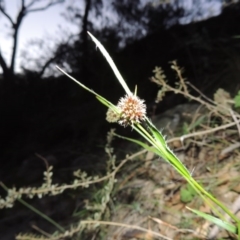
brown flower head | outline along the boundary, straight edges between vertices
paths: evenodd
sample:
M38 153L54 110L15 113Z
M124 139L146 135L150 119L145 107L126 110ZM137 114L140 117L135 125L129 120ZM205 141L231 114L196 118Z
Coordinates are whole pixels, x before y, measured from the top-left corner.
M120 110L121 112L119 120L118 119L119 124L120 124L126 127L127 125L131 125L135 122L139 123L139 122L144 120L146 113L146 105L144 104L144 100L139 99L136 95L126 95L126 96L121 98L118 103L117 106Z

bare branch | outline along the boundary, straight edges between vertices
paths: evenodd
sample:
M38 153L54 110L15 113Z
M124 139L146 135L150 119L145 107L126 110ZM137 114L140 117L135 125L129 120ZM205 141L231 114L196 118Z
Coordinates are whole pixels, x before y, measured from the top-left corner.
M1 4L0 6L0 12L2 12L2 13L10 22L12 26L13 27L14 27L14 23L12 19L9 14L7 14L3 6Z
M26 7L28 9L32 6L37 2L39 1L37 0L31 0L33 1L29 2L28 6L27 4Z
M28 11L28 13L32 12L43 11L54 5L56 5L64 2L64 0L56 0L58 1L54 1L49 3L43 7L36 8L30 9L28 7L27 13ZM31 6L34 4L31 4L37 1L33 1L27 6L29 7L30 4Z
M32 6L39 2L42 2L42 0L32 0L31 3L30 1L28 5L26 5L26 8L30 9ZM51 0L48 1L52 2L54 0L49 1Z
M27 14L31 12L43 11L53 6L64 2L64 0L50 0L43 6L38 8L38 7L34 8L34 4L36 7L36 4L42 2L42 0L32 0L27 4L25 0L21 0L21 7L17 14L17 16L15 20L6 12L4 3L6 2L4 0L0 0L0 13L2 13L10 22L12 26L13 30L13 44L11 56L11 62L9 68L8 66L0 51L0 66L1 66L4 73L11 73L11 75L15 75L15 66L16 56L18 44L18 38L20 26L22 23L23 18L26 17ZM46 67L44 67L43 71L44 73L45 69L53 60L51 60L47 65L46 63Z
M3 72L6 72L8 69L6 62L1 53L1 49L0 52L0 65L2 68Z
M25 54L23 58L24 58L25 62L21 67L24 71L35 71L38 77L42 77L45 73L47 69L50 65L54 63L56 64L56 61L62 58L65 54L69 52L69 48L66 46L69 46L71 41L73 40L73 38L78 36L78 34L74 35L70 35L66 40L59 40L59 43L55 45L57 46L56 49L51 52L51 57L46 57L47 54L43 53L43 54L45 57L45 59L40 57L42 60L43 61L38 63L36 67L27 68L25 67L26 63L31 62L35 62L36 65L37 61L35 58L29 57L28 58L27 51ZM40 43L35 42L39 45L39 48L41 48L40 45L42 43L38 42ZM45 53L46 51L50 52L50 50L44 50Z
M57 60L59 56L55 56L51 58L43 65L41 70L38 74L39 77L42 77L45 72L47 68L48 66L49 68L49 65Z

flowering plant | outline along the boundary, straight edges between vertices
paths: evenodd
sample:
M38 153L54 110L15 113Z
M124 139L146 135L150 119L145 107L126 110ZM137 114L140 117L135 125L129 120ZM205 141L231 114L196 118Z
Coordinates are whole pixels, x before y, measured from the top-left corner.
M200 211L188 208L190 210L194 212L198 215L229 231L238 235L238 239L240 239L240 220L225 206L217 199L206 190L205 190L203 186L197 182L189 171L175 154L171 151L166 142L165 139L161 133L151 122L146 115L146 106L143 99L142 101L137 95L137 90L133 94L130 90L118 70L109 54L98 40L90 33L88 33L94 42L100 50L108 62L116 76L126 93L126 95L120 99L117 105L113 104L106 99L84 85L65 72L62 68L57 67L60 71L86 90L95 95L100 102L108 107L107 116L107 120L110 122L116 122L125 127L130 126L149 142L150 146L138 140L124 137L124 138L137 144L148 150L153 152L168 162L189 184L203 199L213 206L213 209L218 218ZM219 210L220 209L224 211L231 219L234 223L234 225L224 220L222 215ZM214 202L218 207L218 209L212 205Z

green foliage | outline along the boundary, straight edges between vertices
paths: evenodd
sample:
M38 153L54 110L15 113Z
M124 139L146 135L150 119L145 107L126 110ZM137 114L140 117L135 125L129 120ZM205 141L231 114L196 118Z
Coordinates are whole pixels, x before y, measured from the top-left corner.
M183 129L183 134L188 134L189 132L189 124L185 122L183 124L182 131Z
M235 107L236 108L240 107L240 91L238 91L238 94L234 97Z
M192 209L188 207L188 209L200 216L209 221L212 222L217 225L229 231L229 232L236 233L237 233L238 229L233 225L228 222L222 220L213 216L197 210L193 209Z
M193 123L189 125L189 124L185 122L183 123L182 132L184 134L188 134L194 129L200 126L205 120L205 116L203 115L196 119L197 120L193 122Z
M181 188L180 193L180 198L183 203L187 203L192 201L193 199L197 194L197 193L193 187L189 184L187 184L187 185Z

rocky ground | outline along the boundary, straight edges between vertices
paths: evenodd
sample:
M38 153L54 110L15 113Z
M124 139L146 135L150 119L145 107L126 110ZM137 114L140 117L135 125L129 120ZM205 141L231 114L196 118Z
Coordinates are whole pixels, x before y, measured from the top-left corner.
M117 180L111 193L111 201L107 203L102 219L111 224L102 225L101 231L94 231L93 239L181 239L204 239L208 236L231 239L228 233L217 228L213 228L209 223L191 213L186 206L206 212L211 213L211 207L197 196L189 187L185 180L181 178L169 164L153 154L126 142L116 144L114 149L117 154L116 164L126 161L115 176ZM195 178L228 207L237 213L240 207L239 202L240 187L239 189L240 153L239 132L233 121L230 127L223 122L210 125L209 118L211 117L205 108L201 108L200 105L184 104L153 118L154 124L163 131L170 146L185 165L192 173ZM88 201L98 201L91 194L98 192L97 185L86 190L73 190L67 191L63 194L52 197L35 198L31 200L23 199L66 228L73 224L85 219L83 212L84 208L89 205ZM48 234L57 229L39 216L19 203L12 208L1 210L0 230L0 239L9 240L13 239L21 232L30 232L45 235L45 239L51 239ZM56 177L55 182L64 181L60 176L65 176L66 183L72 179L69 169L56 169ZM26 161L22 169L28 175L42 174L44 168L34 164L34 174L27 167L30 161ZM54 165L57 157L53 153L46 158L50 165ZM33 178L31 186L39 186L42 182ZM89 239L86 234L79 237L75 235L69 239ZM101 155L95 156L95 160L106 157L103 151ZM128 159L122 159L128 153ZM184 135L184 141L179 137ZM32 236L27 239L37 239Z

